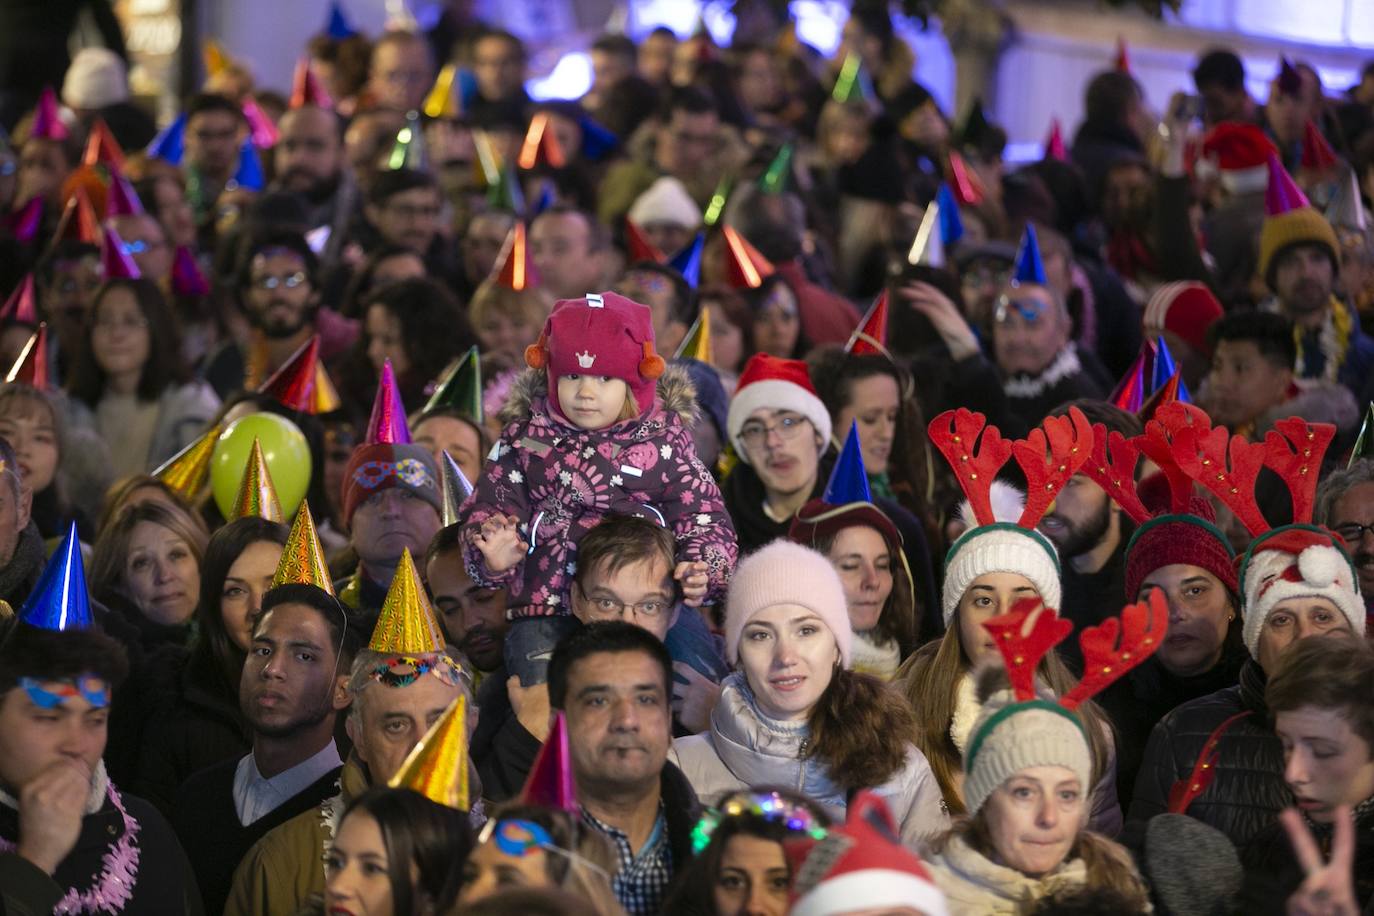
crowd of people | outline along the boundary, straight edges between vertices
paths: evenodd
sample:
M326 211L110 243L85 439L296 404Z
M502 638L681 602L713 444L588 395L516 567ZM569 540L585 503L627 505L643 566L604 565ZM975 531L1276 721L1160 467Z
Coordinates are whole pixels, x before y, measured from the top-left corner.
M610 32L591 43L594 83L579 101L532 100L523 41L450 8L428 32L404 17L367 36L334 4L328 28L303 48L290 89L257 84L252 63L207 42L204 84L162 125L130 96L122 47L80 49L59 83L5 96L0 187L0 913L473 914L1363 914L1374 904L1374 457L1374 63L1348 91L1324 86L1312 65L1284 56L1265 99L1251 98L1242 59L1224 47L1198 57L1192 94L1147 99L1125 53L1082 88L1084 119L1071 134L1053 123L1037 162L1006 163L1007 135L978 103L957 118L920 85L886 3L855 3L834 56L818 55L768 3L741 17L731 46L658 28L638 42Z

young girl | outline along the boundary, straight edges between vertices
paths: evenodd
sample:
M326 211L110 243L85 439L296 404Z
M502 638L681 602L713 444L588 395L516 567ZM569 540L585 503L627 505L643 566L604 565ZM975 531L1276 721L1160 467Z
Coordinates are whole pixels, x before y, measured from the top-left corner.
M737 553L736 538L717 485L695 454L689 427L695 419L694 392L684 370L669 369L655 352L650 309L614 293L559 301L525 359L533 370L521 376L501 418L507 425L465 510L465 555L471 577L481 586L508 588L510 619L565 618L570 613L567 592L576 568L577 544L585 533L610 514L640 515L657 521L672 531L678 550L673 577L682 583L682 598L692 608L721 599ZM542 628L514 627L507 638L507 673L519 675L526 686L541 682L543 665L561 626L548 620Z

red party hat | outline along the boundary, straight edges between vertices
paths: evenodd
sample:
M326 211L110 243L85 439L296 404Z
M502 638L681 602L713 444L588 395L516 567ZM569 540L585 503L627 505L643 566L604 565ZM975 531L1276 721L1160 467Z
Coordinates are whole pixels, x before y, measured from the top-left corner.
M103 119L97 119L90 132L81 164L90 167L104 165L114 171L122 173L125 169L123 152Z
M210 287L189 246L178 246L175 252L171 275L172 292L179 296L191 298L205 296L210 293Z
M1276 216L1293 210L1311 206L1309 201L1286 170L1276 154L1272 153L1268 157L1269 179L1265 197L1265 211L1267 216Z
M520 796L520 803L538 805L557 810L575 813L579 810L574 784L566 723L564 714L561 710L556 712L550 731L532 766Z
M41 390L49 390L49 381L47 351L47 336L46 323L41 323L25 345L16 361L4 377L4 383L22 383Z
M320 337L316 333L284 362L258 389L258 393L270 395L288 409L304 413L313 413L314 394Z
M111 179L106 199L106 218L131 215L140 215L146 212L137 194L129 180L120 172L114 171L111 175Z
M389 358L384 363L366 434L364 440L365 444L407 444L412 441L404 408Z
M30 138L51 140L58 142L67 140L71 133L61 118L56 94L51 86L44 86L33 115L30 131Z
M508 235L501 252L498 256L493 272L498 285L518 291L538 285L538 277L529 259L525 225L522 221L517 220Z
M0 321L32 325L38 324L33 273L27 273L0 310Z
M1340 161L1332 147L1311 119L1306 122L1301 150L1301 167L1309 171L1322 172L1335 168Z
M554 169L563 168L567 163L567 157L552 128L548 112L538 112L532 119L517 159L519 169L530 170L541 164Z
M264 112L251 95L246 95L241 102L241 110L249 127L252 144L259 149L268 149L276 145L280 137L278 129L269 116Z
M112 226L106 226L102 242L101 260L106 280L119 279L136 279L141 277L141 272L132 258L124 249L122 240Z
M1115 56L1114 61L1114 69L1119 72L1130 74L1132 71L1127 44L1123 36L1118 36Z
M727 283L734 288L758 288L763 280L774 272L774 266L753 246L731 226L723 225L722 230L726 242L725 255L725 270Z
M976 207L982 204L984 199L984 190L976 176L970 171L961 154L952 149L948 154L948 172L947 179L955 195L957 201L961 207Z
M870 354L889 355L886 344L888 321L888 294L885 288L876 299L846 344L846 351L854 355L866 355Z
M666 259L665 255L656 248L646 237L636 223L627 216L625 220L625 238L629 262L652 261L662 264Z
M334 103L318 78L311 69L308 57L302 57L297 62L293 76L293 82L289 105L293 109L308 106L314 106L326 109L333 109Z
M78 186L68 198L54 236L55 241L76 241L100 246L102 237L99 220L84 188Z
M1068 156L1062 134L1061 124L1057 117L1051 121L1050 131L1044 144L1043 159L1052 160L1063 162L1068 161Z

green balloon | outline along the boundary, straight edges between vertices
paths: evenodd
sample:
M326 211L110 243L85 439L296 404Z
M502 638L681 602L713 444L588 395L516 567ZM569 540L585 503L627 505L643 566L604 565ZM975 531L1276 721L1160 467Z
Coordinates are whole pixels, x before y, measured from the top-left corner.
M305 436L296 425L286 418L270 413L255 413L240 418L229 425L220 435L213 450L210 476L214 500L224 517L229 518L239 491L254 439L258 440L283 512L288 519L293 516L307 493L311 477L311 453Z

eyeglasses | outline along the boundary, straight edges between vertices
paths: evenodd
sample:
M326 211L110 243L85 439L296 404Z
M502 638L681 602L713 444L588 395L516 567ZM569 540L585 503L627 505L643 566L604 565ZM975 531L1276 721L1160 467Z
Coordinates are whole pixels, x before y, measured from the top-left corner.
M292 274L284 276L275 276L271 275L252 278L252 284L256 289L271 291L283 287L287 289L294 289L306 282L306 274L302 271L298 271Z
M772 432L776 432L781 440L785 442L795 440L809 422L806 418L797 416L784 416L774 425L768 425L758 421L752 421L745 423L740 432L740 437L747 447L756 447L764 443Z
M578 589L591 606L596 616L600 618L621 617L627 611L631 611L638 616L648 618L657 618L670 607L670 602L660 599L654 599L633 603L625 603L611 597L589 597L579 584Z
M1352 522L1338 526L1334 529L1346 543L1353 546L1362 540L1365 532L1374 533L1374 524L1361 524Z
M692 833L693 855L699 854L707 846L720 823L728 818L750 817L774 824L780 824L790 832L805 835L818 840L826 836L826 828L821 816L811 806L788 799L775 791L743 791L729 796L716 808L709 809L697 823Z

